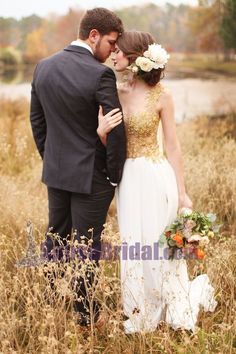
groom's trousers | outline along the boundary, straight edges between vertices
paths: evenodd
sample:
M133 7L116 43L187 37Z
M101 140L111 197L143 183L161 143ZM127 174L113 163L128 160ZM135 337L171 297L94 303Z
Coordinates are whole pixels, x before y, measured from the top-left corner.
M101 255L101 241L100 237L105 223L109 206L113 198L115 188L108 183L100 183L100 179L95 179L93 184L92 193L88 195L66 191L59 189L48 187L49 219L49 229L44 246L49 260L60 259L65 258L65 252L50 234L58 234L59 239L64 245L66 251L66 239L70 238L71 232L75 233L74 238L81 242L81 236L85 236L85 241L92 238L92 251L89 256L94 260L95 265L98 266L98 261ZM94 277L90 270L86 274L86 278L82 277L76 279L77 287L76 285L77 299L83 297L84 301L75 301L74 305L75 310L83 314L89 314L88 310L91 305L86 290L94 285ZM78 256L80 260L85 255L74 252L70 252L70 256L72 253L73 257ZM94 312L98 313L99 307L96 301L93 304Z

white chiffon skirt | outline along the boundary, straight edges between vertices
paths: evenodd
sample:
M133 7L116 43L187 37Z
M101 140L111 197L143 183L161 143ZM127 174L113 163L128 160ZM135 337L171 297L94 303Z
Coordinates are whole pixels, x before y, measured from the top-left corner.
M200 307L201 305L205 311L214 311L217 304L214 298L214 289L210 284L208 276L204 274L197 277L191 282L188 277L186 261L182 259L178 260L168 260L167 247L158 247L158 241L166 226L173 222L177 214L178 202L178 191L174 172L168 161L164 158L156 163L148 160L144 157L133 159L127 159L124 167L122 180L116 194L118 220L121 238L121 250L120 259L122 300L124 313L128 318L124 323L124 329L126 333L154 331L162 319L174 329L181 328L194 331Z

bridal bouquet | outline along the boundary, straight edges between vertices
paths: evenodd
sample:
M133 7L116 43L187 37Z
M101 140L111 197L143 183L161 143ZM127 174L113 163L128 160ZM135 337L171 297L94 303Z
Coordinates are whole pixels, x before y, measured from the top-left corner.
M186 258L197 259L203 259L205 256L204 247L209 243L210 239L215 235L219 233L220 225L216 223L216 215L211 213L206 214L199 212L193 211L187 208L182 208L178 216L171 225L167 227L161 237L162 241L166 242L169 247L169 258L173 259L178 251L182 257Z

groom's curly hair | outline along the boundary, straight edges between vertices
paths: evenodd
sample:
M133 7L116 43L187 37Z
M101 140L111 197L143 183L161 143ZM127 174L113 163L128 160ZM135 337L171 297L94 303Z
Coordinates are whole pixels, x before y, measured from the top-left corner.
M142 55L147 50L149 45L155 43L155 39L151 34L147 32L138 31L133 30L133 31L124 31L117 41L117 44L120 50L124 53L125 57L129 60L129 65L135 62L136 58ZM160 69L153 69L149 72L142 71L140 75L143 80L150 86L154 86L162 79L164 75L163 76L164 69L158 68Z
M122 22L120 18L113 12L105 8L99 7L91 10L87 10L80 23L79 30L79 39L86 40L89 36L89 34L92 29L96 29L102 36L110 33L111 32L118 32L120 35L124 31Z

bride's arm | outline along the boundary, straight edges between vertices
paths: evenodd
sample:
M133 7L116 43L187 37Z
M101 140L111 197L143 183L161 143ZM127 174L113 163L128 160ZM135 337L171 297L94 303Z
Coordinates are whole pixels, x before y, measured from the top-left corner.
M183 163L180 145L177 137L175 120L174 117L174 107L173 100L171 94L166 92L161 95L160 102L160 113L162 124L165 141L165 148L168 160L172 166L175 173L178 188L179 200L179 208L185 207L192 208L192 203L186 192L185 188L183 172Z

